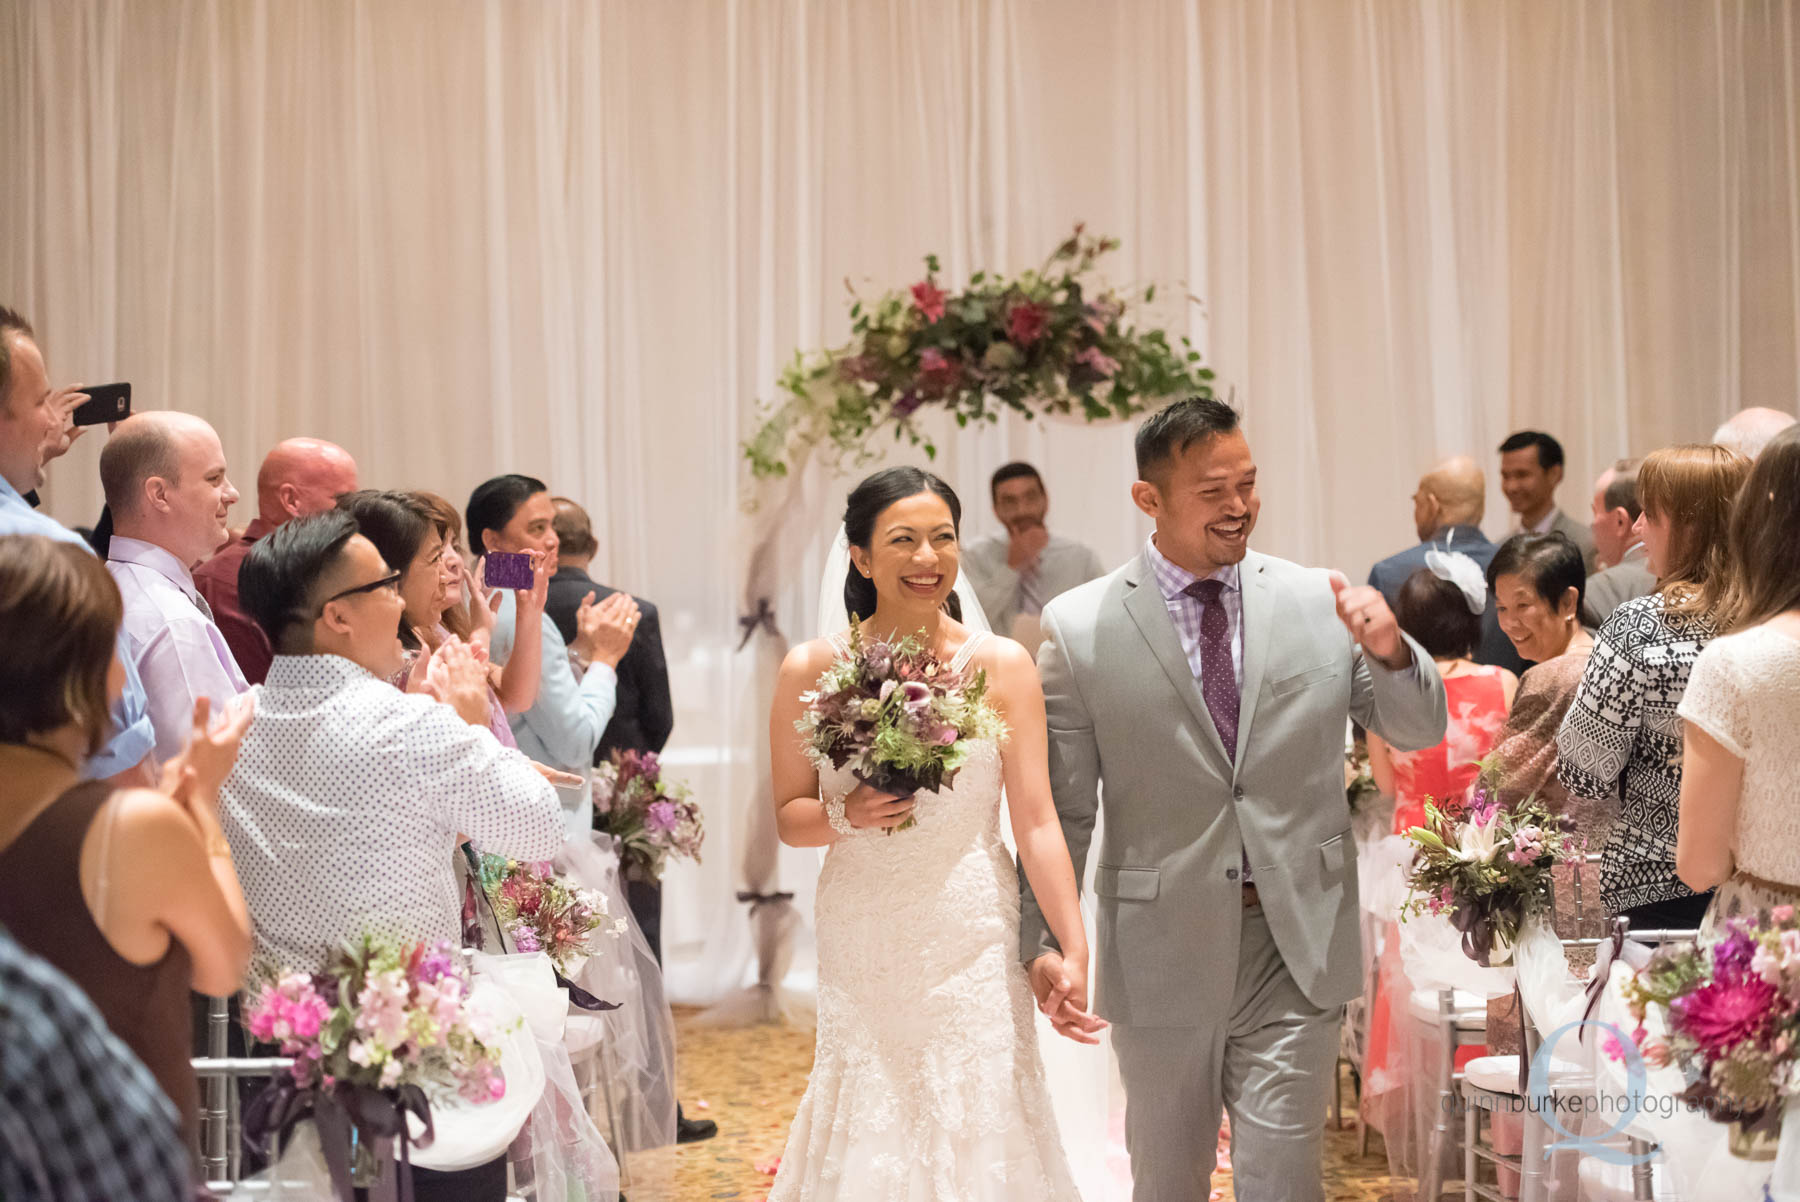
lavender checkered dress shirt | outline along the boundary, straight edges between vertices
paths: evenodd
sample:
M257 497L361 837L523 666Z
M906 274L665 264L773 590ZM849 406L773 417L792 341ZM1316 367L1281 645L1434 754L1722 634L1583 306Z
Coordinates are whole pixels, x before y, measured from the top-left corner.
M1202 622L1205 605L1186 591L1202 578L1174 564L1161 554L1152 536L1147 545L1147 553L1155 578L1197 684L1203 679L1204 661ZM1220 597L1228 622L1227 636L1231 647L1232 669L1241 703L1243 684L1243 599L1239 565L1232 563L1205 578L1219 581L1223 586ZM1246 851L1242 860L1243 882L1249 884L1252 878ZM1235 749L1228 749L1228 754L1235 756Z

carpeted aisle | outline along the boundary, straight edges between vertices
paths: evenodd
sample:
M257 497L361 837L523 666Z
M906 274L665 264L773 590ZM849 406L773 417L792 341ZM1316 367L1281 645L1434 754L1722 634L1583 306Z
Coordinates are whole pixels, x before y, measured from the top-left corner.
M631 1166L646 1188L626 1192L634 1202L660 1202L667 1196L659 1186L672 1174L674 1202L709 1202L718 1198L761 1202L773 1179L758 1168L770 1169L783 1148L788 1125L804 1091L812 1053L812 1031L778 1027L719 1029L695 1026L693 1009L677 1008L679 1094L693 1116L711 1118L719 1124L720 1135L711 1141L640 1159L644 1164ZM1357 1158L1355 1130L1332 1131L1328 1125L1325 1162L1326 1196L1329 1202L1376 1202L1390 1197L1390 1186L1379 1138L1372 1138L1369 1158ZM1214 1182L1223 1199L1231 1199L1230 1174L1221 1170Z

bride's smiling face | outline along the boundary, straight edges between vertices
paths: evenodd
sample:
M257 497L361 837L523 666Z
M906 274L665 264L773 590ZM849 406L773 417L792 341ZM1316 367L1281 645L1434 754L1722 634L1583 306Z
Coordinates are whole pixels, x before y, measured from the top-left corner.
M908 608L942 606L951 594L957 576L960 554L955 523L947 502L932 492L926 492L892 503L877 516L868 548L853 547L849 550L856 567L873 582L878 599L885 604L898 604Z

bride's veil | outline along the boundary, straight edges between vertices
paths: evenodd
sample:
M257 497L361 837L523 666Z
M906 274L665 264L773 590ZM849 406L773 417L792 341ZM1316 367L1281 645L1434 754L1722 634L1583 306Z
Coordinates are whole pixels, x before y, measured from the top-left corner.
M1123 1113L1123 1094L1114 1072L1109 1035L1102 1033L1100 1048L1078 1045L1057 1034L1040 1011L1037 1016L1038 1041L1062 1142L1083 1197L1090 1202L1122 1202L1130 1196L1129 1175L1108 1154L1115 1112ZM822 570L816 624L819 637L830 638L850 626L843 594L850 561L846 529L840 524ZM974 631L991 632L992 627L967 576L959 573L953 587L962 607L961 623ZM1090 949L1097 950L1091 886L1092 855L1082 910L1088 930ZM999 827L1009 852L1016 856L1011 824L1003 803Z

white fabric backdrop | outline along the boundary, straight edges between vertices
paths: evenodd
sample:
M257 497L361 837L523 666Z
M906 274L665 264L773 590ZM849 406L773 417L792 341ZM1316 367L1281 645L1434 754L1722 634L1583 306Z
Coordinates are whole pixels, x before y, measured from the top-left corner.
M937 250L949 276L1034 265L1077 219L1125 239L1112 278L1186 285L1205 306L1165 305L1159 318L1198 339L1243 408L1265 474L1262 548L1353 572L1412 539L1407 498L1422 466L1454 451L1486 456L1510 428L1539 424L1564 436L1573 461L1564 507L1585 510L1585 480L1615 455L1700 437L1741 404L1793 409L1800 386L1800 18L1782 0L1521 0L1517 3L1000 0L666 0L653 4L478 0L7 0L0 4L0 296L34 318L57 379L133 379L140 405L184 407L216 422L241 485L276 438L314 433L352 448L369 484L433 487L455 498L496 470L530 471L589 504L602 542L597 574L662 605L680 708L673 757L710 801L707 863L672 877L666 930L678 992L706 997L741 979L750 955L735 891L752 745L762 734L734 624L746 539L736 444L787 355L845 335L844 280L902 284ZM1121 562L1144 533L1127 499L1129 431L1009 424L949 444L940 464L986 529L985 474L1016 455L1045 469L1057 525ZM842 482L808 475L796 490L809 537L784 550L783 628L801 635ZM71 523L97 512L96 436L55 468L48 506ZM1505 526L1495 487L1489 529Z

